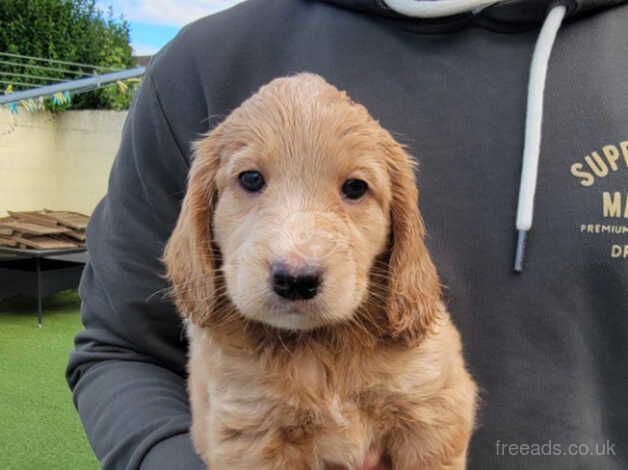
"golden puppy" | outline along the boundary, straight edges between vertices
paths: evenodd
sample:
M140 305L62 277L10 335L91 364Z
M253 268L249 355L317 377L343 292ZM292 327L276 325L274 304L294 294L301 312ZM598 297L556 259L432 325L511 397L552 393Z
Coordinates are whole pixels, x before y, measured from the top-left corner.
M438 276L425 246L412 162L402 148L361 106L316 75L304 74L275 80L260 89L198 143L179 220L165 251L165 262L178 309L187 320L190 343L189 382L193 420L192 435L195 448L211 470L313 470L359 468L369 452L380 452L395 470L462 469L475 418L476 386L464 367L459 336L443 304Z

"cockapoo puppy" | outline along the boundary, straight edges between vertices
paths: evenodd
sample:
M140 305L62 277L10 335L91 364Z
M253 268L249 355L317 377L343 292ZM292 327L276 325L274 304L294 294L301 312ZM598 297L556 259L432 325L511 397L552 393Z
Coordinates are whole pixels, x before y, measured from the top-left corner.
M194 446L211 470L323 470L360 468L367 455L379 454L395 470L463 469L475 417L476 387L464 364L459 336L442 301L439 279L424 243L424 226L418 210L418 196L411 157L365 109L317 75L301 74L271 81L240 106L198 143L179 219L163 256L178 309L186 319L190 344L189 383L193 420L191 429Z

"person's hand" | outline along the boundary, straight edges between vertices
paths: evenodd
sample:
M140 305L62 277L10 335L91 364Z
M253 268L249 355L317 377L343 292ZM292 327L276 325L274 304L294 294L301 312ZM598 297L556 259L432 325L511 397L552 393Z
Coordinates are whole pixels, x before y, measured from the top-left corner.
M376 449L374 449L369 451L362 466L354 470L391 470L391 468L385 461L382 457L382 452Z
M382 456L382 452L376 449L371 449L368 453L364 461L361 466L351 469L347 467L343 466L329 466L325 468L328 470L391 470L391 467Z

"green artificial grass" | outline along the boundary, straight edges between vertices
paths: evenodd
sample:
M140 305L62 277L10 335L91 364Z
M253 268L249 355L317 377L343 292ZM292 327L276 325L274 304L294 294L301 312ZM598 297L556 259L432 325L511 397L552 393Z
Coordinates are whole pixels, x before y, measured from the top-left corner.
M66 291L44 300L44 319L42 328L37 328L36 303L31 300L7 300L0 302L0 469L5 470L90 470L100 468L85 436L73 404L71 393L65 381L64 372L75 334L81 329L79 314L80 301L75 291Z

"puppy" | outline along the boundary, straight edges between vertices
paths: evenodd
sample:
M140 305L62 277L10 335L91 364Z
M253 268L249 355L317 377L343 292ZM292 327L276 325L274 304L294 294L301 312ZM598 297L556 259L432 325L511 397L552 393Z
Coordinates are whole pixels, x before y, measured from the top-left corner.
M164 259L178 309L186 319L190 343L189 386L193 419L191 433L195 448L211 470L322 470L359 468L367 456L377 452L396 470L463 469L475 416L476 386L464 366L460 339L442 301L438 276L425 246L412 161L397 142L361 106L317 75L304 74L273 80L246 101L197 144L188 187L177 224L166 247Z

